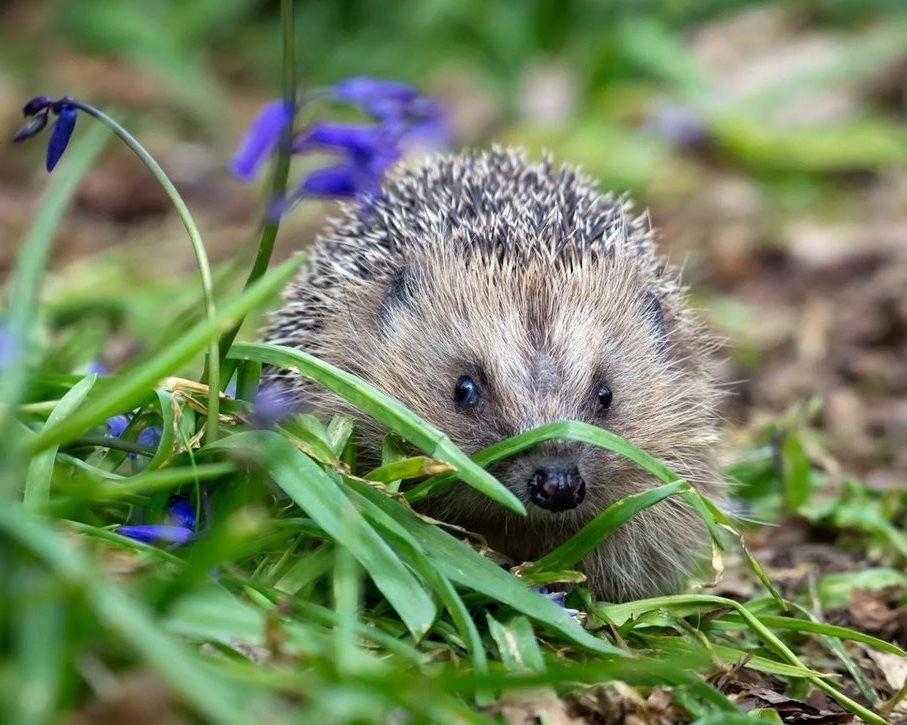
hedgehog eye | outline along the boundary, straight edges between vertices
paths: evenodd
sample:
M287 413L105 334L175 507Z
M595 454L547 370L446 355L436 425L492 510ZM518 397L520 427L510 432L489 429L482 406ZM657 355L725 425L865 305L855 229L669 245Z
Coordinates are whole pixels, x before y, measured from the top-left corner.
M479 398L479 392L478 387L471 377L467 376L461 376L456 382L454 389L454 400L457 406L462 409L474 407L478 402Z
M596 389L596 397L600 410L604 411L610 408L613 398L613 394L610 388L607 385L603 384Z

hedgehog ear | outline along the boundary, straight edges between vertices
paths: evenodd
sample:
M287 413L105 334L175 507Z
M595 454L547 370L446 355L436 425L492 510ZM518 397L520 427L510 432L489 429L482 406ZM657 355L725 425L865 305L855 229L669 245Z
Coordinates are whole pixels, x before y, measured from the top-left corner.
M407 264L397 269L390 277L387 282L383 298L378 313L379 324L383 327L388 326L395 312L401 309L414 309L416 296L421 280L421 272L417 267Z
M658 353L662 355L666 353L669 342L669 333L663 308L661 302L657 296L652 292L648 292L644 295L643 306L643 315L646 322L650 327L656 337Z

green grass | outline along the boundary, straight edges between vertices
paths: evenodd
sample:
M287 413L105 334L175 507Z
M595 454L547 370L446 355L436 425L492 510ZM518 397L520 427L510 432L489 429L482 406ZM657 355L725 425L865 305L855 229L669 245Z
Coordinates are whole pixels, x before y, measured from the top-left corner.
M248 312L262 309L299 264L291 259L221 306L218 312L118 376L74 376L52 368L52 350L22 348L22 358L45 357L16 387L5 387L9 435L5 436L4 506L0 512L0 555L5 573L0 594L0 691L16 722L50 722L103 695L98 672L113 682L139 671L152 671L166 686L175 708L215 722L246 722L252 717L379 721L404 711L425 720L493 721L493 705L515 689L565 694L589 685L620 681L638 689L668 685L676 706L691 720L729 722L747 719L728 696L711 684L719 662L746 667L824 691L868 722L885 722L824 671L822 662L797 653L810 637L857 674L856 691L871 704L880 700L848 655L847 643L857 642L901 657L907 652L864 633L822 622L805 607L763 587L747 602L696 593L618 604L594 602L580 584L568 601L582 612L578 619L528 586L532 583L582 580L570 569L628 518L669 496L685 496L707 520L719 549L736 547L733 523L661 463L611 432L578 422L554 423L495 445L469 459L435 428L363 381L299 351L256 343L235 342L228 355L238 364L240 396L255 389L261 363L291 366L342 396L424 454L410 459L388 444L384 463L372 472L351 467L352 425L300 416L271 431L254 430L244 423L248 402L224 399L220 439L205 442L207 388L190 381L206 345ZM642 466L661 484L609 506L578 535L513 576L454 534L417 516L410 505L458 479L505 505L514 505L511 495L482 467L551 438L568 438L611 449ZM795 435L781 447L784 487L772 478L758 452L732 471L766 507L780 494L792 509L807 510L814 500L813 472ZM187 493L204 512L204 529L192 545L166 550L117 535L116 524L163 521L171 494ZM52 186L19 266L35 285L71 183ZM130 444L138 431L103 440L104 418L132 408L165 430L156 449ZM864 489L853 483L863 513L855 523L898 553L903 539L869 503ZM97 142L90 136L67 163L83 172ZM38 319L33 296L16 308L23 319ZM812 513L817 517L842 517L840 508ZM401 479L423 482L395 491ZM158 381L179 377L186 382L161 386ZM753 580L767 579L756 565Z
M225 369L237 371L236 399L221 397L218 436L210 433L205 352L265 310L301 261L294 258L265 272L277 224L264 227L262 248L246 289L232 296L218 277L218 309L201 322L204 299L182 280L164 291L116 289L93 308L91 299L38 303L52 244L75 190L108 137L99 127L80 134L54 176L20 248L9 304L2 309L13 351L0 380L0 710L10 723L62 722L87 705L108 700L135 677L148 673L164 684L173 711L210 722L500 721L497 707L517 692L563 696L620 682L642 695L666 687L678 717L699 723L736 723L777 716L772 710L744 714L723 682L735 670L765 673L798 700L819 689L867 722L880 723L882 699L856 661L859 646L905 658L899 646L825 620L825 613L846 606L855 588L906 587L907 538L893 523L907 508L903 493L873 491L852 479L833 497L808 451L822 442L795 420L777 421L726 471L755 520L775 521L792 514L854 545L874 566L845 575L818 573L811 589L783 597L743 546L738 525L657 460L607 430L571 420L551 423L467 456L441 431L363 381L299 351L247 341L222 346ZM598 3L578 2L569 13L537 1L528 15L499 6L501 36L489 37L484 16L446 1L435 15L408 3L362 24L370 33L350 40L360 55L330 52L346 21L331 3L311 8L302 26L301 54L330 60L314 71L329 80L362 69L363 56L396 70L413 50L387 41L403 15L423 29L415 57L435 57L437 27L451 25L455 46L480 44L498 85L509 84L538 48L568 48L588 76L581 79L604 109L615 103L607 86L633 76L663 80L702 114L725 158L755 169L807 173L820 191L830 170L886 166L904 159L903 130L874 117L801 140L760 122L757 98L732 109L705 104L710 81L685 53L668 18L641 23L624 3L606 43L588 43ZM522 504L485 469L493 463L558 437L600 446L627 457L652 475L653 487L604 509L582 532L539 559L507 572L467 539L420 517L412 506L457 481L518 512ZM744 561L753 593L730 599L691 589L678 595L619 604L593 601L574 568L585 555L640 511L673 496L685 497L712 532L716 566L734 558ZM88 49L115 49L180 87L177 95L196 121L215 126L223 107L220 91L196 57L196 45L218 28L210 43L233 43L230 25L253 14L247 3L163 3L149 21L97 0L73 13L57 9L58 23ZM247 422L263 364L291 367L324 385L391 430L378 468L356 466L353 422L296 416L270 431L254 430ZM648 167L664 167L668 151L594 111L552 147L591 161L593 173L635 187ZM96 343L88 323L95 313L158 323L148 350L118 375L81 374L72 354ZM189 497L204 525L198 538L184 547L154 547L116 533L121 524L163 523L173 494ZM842 66L824 82L864 72L894 51L887 32L865 44L862 64ZM558 582L577 583L568 600L578 619L529 587ZM106 435L105 418L136 411L121 439ZM169 294L184 308L167 321L155 313ZM552 137L515 129L516 140L551 144ZM143 428L163 429L156 447L138 441ZM794 78L771 92L778 97L804 87ZM614 136L613 153L600 154L603 129ZM271 54L277 35L259 30ZM698 19L675 10L680 27ZM287 171L278 164L272 185ZM603 57L584 56L599 46Z

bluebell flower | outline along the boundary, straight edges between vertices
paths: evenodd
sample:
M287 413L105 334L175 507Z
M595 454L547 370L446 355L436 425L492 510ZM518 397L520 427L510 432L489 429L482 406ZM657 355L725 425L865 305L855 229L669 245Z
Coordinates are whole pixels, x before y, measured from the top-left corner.
M59 161L68 145L74 131L78 112L75 107L65 104L60 107L57 119L52 130L47 150L46 167L48 172L52 171Z
M124 414L120 414L111 417L106 420L106 424L109 434L114 437L117 438L121 437L129 425L131 420L130 416Z
M266 104L259 113L230 162L231 169L236 176L244 181L250 181L254 178L263 162L276 148L282 133L287 124L292 123L294 114L281 99Z
M287 199L277 200L270 213L276 217L285 212L302 197L313 196L332 197L371 196L379 191L382 178L389 167L401 157L405 148L432 149L445 145L449 139L447 119L437 102L422 95L415 87L402 82L366 77L353 77L310 95L311 99L326 97L357 105L377 122L373 125L317 123L295 137L292 150L295 154L324 149L339 152L339 157L335 163L307 174ZM280 132L289 120L283 115L284 104L274 100L264 108L242 143L234 159L233 170L241 179L249 180L263 161L276 147Z
M195 510L187 496L176 496L170 500L165 524L125 525L117 527L116 532L129 538L151 544L171 544L179 546L187 543L195 537L198 526Z
M413 85L398 81L364 76L357 76L342 80L331 87L331 93L336 98L361 107L370 115L376 118L382 118L392 115L400 115L401 109L417 100L421 95Z
M701 116L688 106L668 99L662 98L651 103L646 111L644 122L644 127L674 144L680 146L693 146L702 142L707 138L707 128Z
M265 383L259 390L255 401L252 405L249 416L249 422L253 427L261 429L271 428L283 419L296 412L297 406L295 397L290 390L277 383Z
M571 617L576 619L579 614L579 610L571 608L565 606L565 601L567 596L567 592L559 591L550 592L546 586L540 585L530 587L532 590L546 597L562 609Z
M342 160L335 165L310 173L302 182L296 194L303 196L347 196L364 195L376 193L386 169L401 157L402 151L398 143L402 132L379 126L344 124L316 124L294 141L294 151L298 153L320 148L335 149L344 153Z
M78 109L73 100L66 97L56 100L52 100L46 96L36 96L26 103L22 110L24 116L29 120L15 133L13 141L22 142L39 134L47 125L50 112L58 117L54 124L48 144L46 162L46 167L49 172L53 170L65 151L73 134L78 114Z
M106 424L109 434L116 438L120 438L129 426L133 417L132 413L115 415L106 420ZM141 445L156 449L158 446L162 437L162 428L159 426L148 426L140 432L136 442ZM138 457L136 453L129 453L129 458L136 461Z

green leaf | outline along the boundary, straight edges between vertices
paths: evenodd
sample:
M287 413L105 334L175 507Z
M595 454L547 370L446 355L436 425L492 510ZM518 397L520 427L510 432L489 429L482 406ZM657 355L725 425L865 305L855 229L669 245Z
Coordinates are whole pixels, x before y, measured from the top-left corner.
M258 343L237 343L231 348L230 357L246 360L251 359L275 366L290 369L319 383L391 429L432 457L449 464L455 468L460 479L480 492L517 513L525 514L525 508L515 495L461 451L440 431L395 400L368 383L311 355L288 347Z
M203 451L233 450L259 460L276 482L336 543L349 549L398 613L416 639L421 639L429 630L437 614L436 605L421 583L401 561L391 547L362 517L344 493L334 477L278 434L270 431L247 431L209 445Z
M490 633L496 644L503 664L511 672L545 672L545 664L532 626L529 620L523 616L515 617L505 624L500 623L490 615L486 613Z
M29 508L34 508L47 502L49 498L55 459L57 454L58 446L53 446L32 457L29 463L25 486L24 501ZM80 407L97 380L97 374L91 374L84 378L71 388L55 407L47 419L46 426L52 426L64 420Z
M87 172L110 137L109 131L99 125L92 125L88 131L73 142L65 158L54 174L31 226L18 247L11 300L6 320L8 338L5 343L9 358L5 364L4 374L0 378L0 430L5 432L0 438L0 449L7 475L13 474L11 463L19 459L15 449L16 436L8 435L13 411L22 398L28 375L27 357L29 337L35 324L37 301L55 235L80 181ZM17 481L17 475L10 478L11 484ZM0 495L6 486L0 485Z
M616 529L641 511L673 495L690 489L689 483L677 481L650 490L628 496L608 506L576 534L554 550L526 568L526 573L535 574L545 570L569 569L578 563L612 533Z
M107 417L134 408L146 398L154 386L163 378L176 372L204 349L209 341L247 312L263 303L279 290L296 271L302 258L294 257L280 265L220 310L214 318L198 324L177 341L134 370L123 376L116 386L103 393L96 399L89 399L84 407L56 425L47 427L30 442L29 449L35 452L71 439L87 429L104 421Z
M419 519L414 513L388 497L375 492L371 496L363 489L362 494L402 526L425 553L431 563L440 574L454 583L485 595L526 615L549 630L580 646L603 655L625 656L625 652L586 631L560 607L545 597L533 591L514 576L440 528Z
M54 573L70 586L82 591L92 612L117 638L143 658L182 699L199 713L216 722L241 724L249 722L259 708L269 706L260 700L260 692L237 681L229 682L212 671L205 660L168 635L142 606L119 588L106 582L99 574L96 566L91 565L70 543L46 522L30 514L21 506L0 507L0 531L20 544L46 563ZM269 705L280 709L275 701Z

